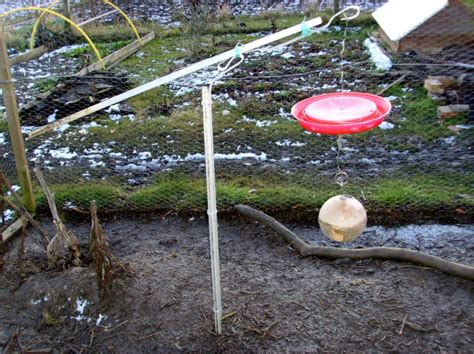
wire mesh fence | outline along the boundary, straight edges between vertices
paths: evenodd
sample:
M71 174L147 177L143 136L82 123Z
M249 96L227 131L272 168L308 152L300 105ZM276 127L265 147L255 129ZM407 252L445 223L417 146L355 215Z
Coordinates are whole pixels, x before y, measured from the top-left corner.
M472 9L466 8L460 17L458 1L397 40L392 40L367 13L352 22L339 21L327 29L285 47L266 47L246 55L243 63L215 84L213 90L214 131L218 202L219 210L230 210L234 204L245 203L292 220L317 221L317 210L328 197L342 192L333 177L341 169L350 177L342 193L352 194L366 205L372 222L405 222L425 220L452 221L473 220L473 189L472 137L474 45ZM125 212L157 213L206 211L206 193L202 115L200 87L209 84L218 73L214 66L119 103L26 140L26 152L31 165L38 160L62 210L87 209L91 200L96 200L102 212ZM257 17L230 17L210 23L197 35L178 26L160 30L149 24L138 26L142 35L157 29L156 38L128 57L98 70L83 70L99 60L90 45L73 29L56 20L45 20L34 47L48 44L48 52L36 58L12 66L23 132L27 136L41 127L58 121L75 113L202 59L232 48L239 42L248 42L302 21L304 15L268 15ZM392 103L392 113L379 127L369 132L341 137L322 135L303 130L290 114L291 107L299 100L315 95L342 91L359 91L383 95ZM86 28L102 59L137 40L124 19L119 24L106 22ZM2 125L0 151L2 155L1 167L14 179L13 163L6 127ZM139 3L127 2L131 13L140 8ZM27 42L27 34L22 40L14 33L12 43ZM13 58L21 49L10 45ZM382 2L364 2L378 7ZM45 206L43 199L38 197L40 208ZM106 9L96 8L98 15Z

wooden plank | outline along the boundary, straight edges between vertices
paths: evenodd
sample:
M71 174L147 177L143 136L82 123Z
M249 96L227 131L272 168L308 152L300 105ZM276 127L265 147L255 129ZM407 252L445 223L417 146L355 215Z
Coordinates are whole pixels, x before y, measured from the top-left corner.
M93 18L86 20L78 24L79 27L81 27L93 22L99 19L115 13L119 11L117 10L112 10L110 11L105 13L97 16Z
M34 17L30 19L9 25L4 27L4 30L6 30L20 26L32 23L35 21L36 21L36 15L33 15ZM49 7L49 6L54 3L52 2L44 4L38 4L37 7Z
M9 59L10 61L10 65L13 65L31 60L41 56L49 51L48 47L44 45L41 46L36 48L35 48L24 53L13 57Z
M188 66L180 70L137 87L133 89L103 101L71 115L39 128L33 131L28 135L28 139L41 135L63 125L84 117L108 107L148 91L155 88L169 83L173 81L208 67L217 64L235 57L235 49L232 49L210 58L209 58ZM301 32L301 24L289 28L270 35L241 46L239 51L243 54L293 35L297 34ZM322 19L318 17L306 22L309 28L317 26L322 23Z
M11 143L15 159L18 179L22 188L23 202L26 208L31 211L35 211L35 202L30 173L29 170L19 116L15 92L5 39L1 21L0 22L0 79L4 104Z
M15 56L10 59L10 65L14 65L19 63L26 62L39 57L46 53L50 50L47 46L43 45L43 46L38 47L28 51L20 55ZM79 27L83 26L96 20L111 14L117 12L117 10L113 10L108 12L91 19L85 21L78 24ZM35 19L27 21L31 22Z
M8 242L17 232L21 230L23 226L23 222L21 218L19 218L13 223L4 230L1 235L2 235L2 239L0 240L3 244L4 243Z
M28 20L23 21L13 24L9 25L4 27L5 30L12 29L13 29L20 26L32 23L37 19L33 18Z
M145 36L141 38L141 43L137 40L130 44L118 50L106 57L102 59L102 63L106 66L115 62L126 58L140 49L144 45L155 38L154 32L151 32ZM76 73L76 76L83 76L91 72L102 69L102 65L100 62L96 62Z

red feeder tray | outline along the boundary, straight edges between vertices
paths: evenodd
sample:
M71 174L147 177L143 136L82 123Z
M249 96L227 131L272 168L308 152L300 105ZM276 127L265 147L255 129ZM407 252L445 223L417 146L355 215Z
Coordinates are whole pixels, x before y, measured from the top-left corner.
M342 93L332 93L315 96L301 101L294 105L291 111L292 114L303 128L310 131L328 135L351 134L358 133L372 129L378 126L390 112L391 108L390 102L382 97L367 93L351 92L346 92Z

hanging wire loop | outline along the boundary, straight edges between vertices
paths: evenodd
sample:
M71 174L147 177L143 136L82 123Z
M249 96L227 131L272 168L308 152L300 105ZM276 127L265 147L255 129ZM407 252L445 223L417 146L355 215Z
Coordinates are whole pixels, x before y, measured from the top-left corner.
M339 171L335 176L334 178L336 183L337 184L342 188L348 183L349 177L347 173L343 171Z
M235 53L234 57L231 58L218 64L217 67L219 73L213 78L209 86L210 90L211 94L212 93L212 89L214 84L227 73L231 71L237 67L243 62L245 58L241 51L242 44L240 42L236 45L235 49ZM232 65L231 65L236 59L240 59Z
M311 34L319 32L329 27L336 18L342 14L344 14L343 20L348 21L357 18L360 14L361 11L359 6L352 5L347 7L333 15L327 23L323 26L313 29L308 28L305 25L305 20L303 20L301 25L302 29L301 35L288 41L276 46L276 48L281 48L298 41L306 37ZM355 11L354 15L348 16L346 13L351 11Z

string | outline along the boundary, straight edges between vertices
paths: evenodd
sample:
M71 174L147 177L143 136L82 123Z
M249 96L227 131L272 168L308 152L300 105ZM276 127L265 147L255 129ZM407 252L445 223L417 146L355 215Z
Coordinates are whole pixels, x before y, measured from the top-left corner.
M348 22L345 18L345 25L344 29L343 38L341 45L340 58L340 82L341 102L341 109L343 108L342 105L342 100L344 88L344 74L345 76L343 61L346 46L345 44L347 36Z
M342 42L341 41L340 62L340 110L343 110L344 80L345 73L344 68L343 61L346 47L346 43L348 24L348 18L344 12L344 17L345 23ZM340 186L341 194L344 194L344 187L348 180L348 174L341 169L340 164L340 155L343 150L343 142L342 135L338 135L337 141L337 157L336 155L337 172L335 176L335 182Z

